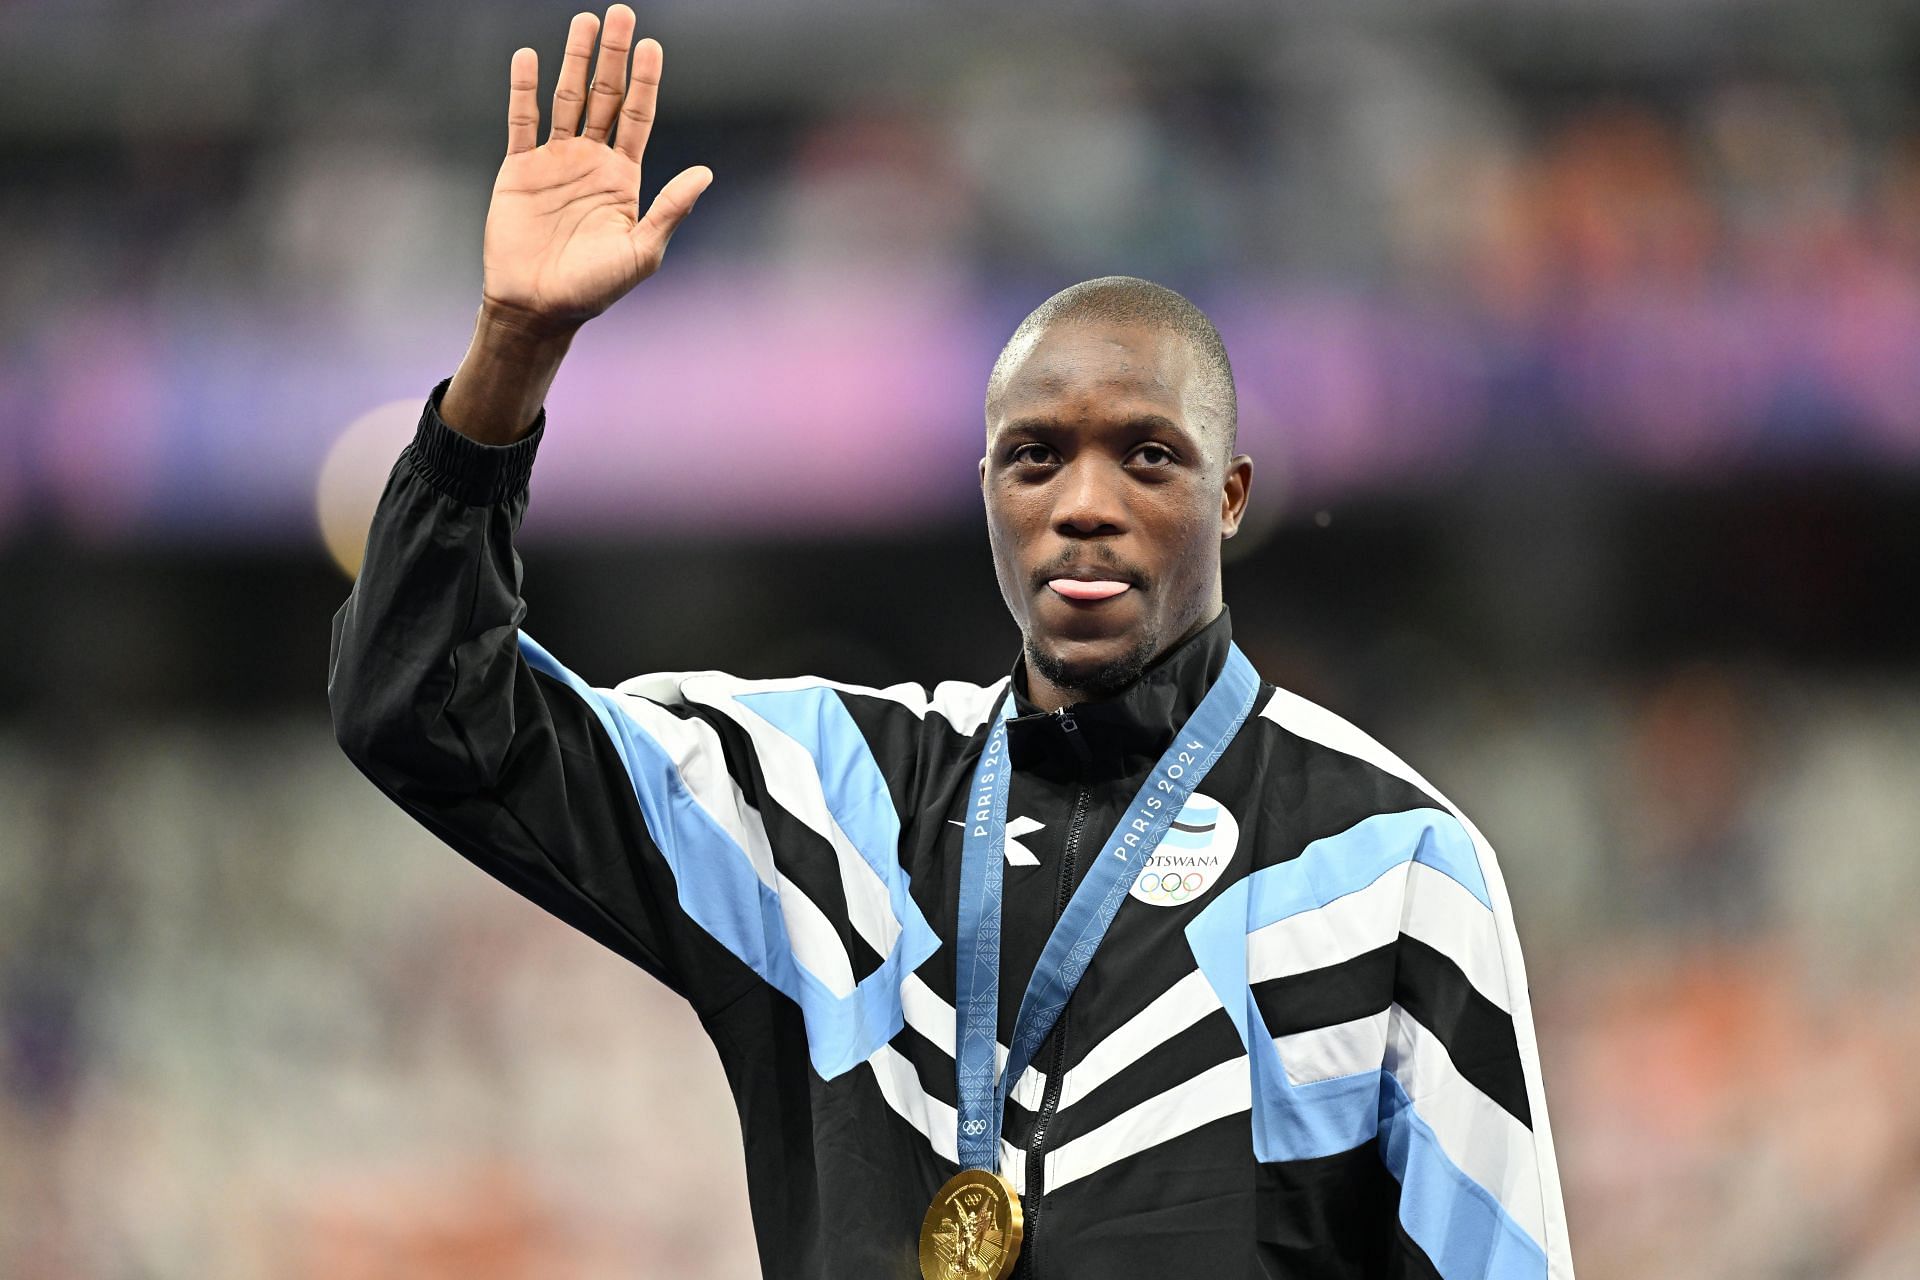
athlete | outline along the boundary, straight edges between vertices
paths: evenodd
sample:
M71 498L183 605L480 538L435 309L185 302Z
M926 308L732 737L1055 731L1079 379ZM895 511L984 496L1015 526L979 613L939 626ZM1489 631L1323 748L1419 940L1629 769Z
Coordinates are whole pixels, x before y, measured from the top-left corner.
M698 165L674 176L639 214L641 160L654 117L663 53L621 5L573 18L546 141L539 144L534 51L511 57L508 144L485 227L483 300L472 344L454 375L434 388L377 508L360 577L335 621L328 693L341 746L379 788L471 861L684 994L714 1041L739 1106L757 1245L768 1277L1571 1277L1573 1273L1519 945L1494 852L1459 812L1398 758L1342 719L1262 679L1232 640L1219 557L1246 509L1254 466L1236 451L1232 371L1213 325L1179 294L1127 276L1088 281L1052 296L1018 327L988 376L979 481L998 581L1023 643L1005 677L878 688L811 677L754 681L712 671L659 672L596 689L526 634L515 537L545 421L544 399L574 332L649 276L712 175Z

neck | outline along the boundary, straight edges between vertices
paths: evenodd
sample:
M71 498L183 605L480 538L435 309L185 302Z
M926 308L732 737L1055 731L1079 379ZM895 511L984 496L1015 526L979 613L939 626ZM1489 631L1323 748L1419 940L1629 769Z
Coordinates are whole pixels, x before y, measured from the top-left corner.
M1055 682L1039 671L1029 655L1025 663L1028 698L1044 711L1053 712L1072 704L1105 701L1123 694L1139 677L1115 689L1099 690ZM1197 633L1219 616L1222 603L1217 599L1201 610L1197 620L1172 642L1159 647L1138 673L1143 674L1167 654Z

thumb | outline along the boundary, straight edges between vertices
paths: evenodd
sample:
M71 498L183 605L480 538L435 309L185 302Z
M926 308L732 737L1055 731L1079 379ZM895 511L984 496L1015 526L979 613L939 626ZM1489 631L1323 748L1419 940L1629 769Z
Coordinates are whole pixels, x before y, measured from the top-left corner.
M679 173L665 185L630 234L642 251L655 259L663 253L672 235L713 179L713 173L707 166L692 166Z

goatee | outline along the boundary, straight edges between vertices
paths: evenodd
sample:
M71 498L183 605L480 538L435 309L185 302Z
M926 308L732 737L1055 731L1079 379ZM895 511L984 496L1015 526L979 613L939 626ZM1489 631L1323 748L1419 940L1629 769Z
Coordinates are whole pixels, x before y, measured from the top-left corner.
M1157 653L1157 637L1144 634L1132 648L1115 658L1090 667L1065 661L1056 654L1037 646L1029 637L1025 651L1029 665L1062 691L1076 695L1075 701L1092 701L1108 698L1124 690L1138 680Z

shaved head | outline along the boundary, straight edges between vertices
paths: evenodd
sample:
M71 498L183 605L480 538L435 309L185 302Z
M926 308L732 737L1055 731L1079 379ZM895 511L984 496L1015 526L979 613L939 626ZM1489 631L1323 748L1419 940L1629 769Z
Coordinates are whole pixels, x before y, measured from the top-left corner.
M1237 397L1227 352L1215 327L1202 311L1180 293L1143 279L1118 275L1098 278L1070 286L1049 297L1020 323L997 357L988 381L985 405L989 427L1009 377L1049 328L1070 323L1103 323L1142 326L1179 335L1193 358L1199 403L1208 418L1216 456L1222 463L1232 458L1237 438Z

